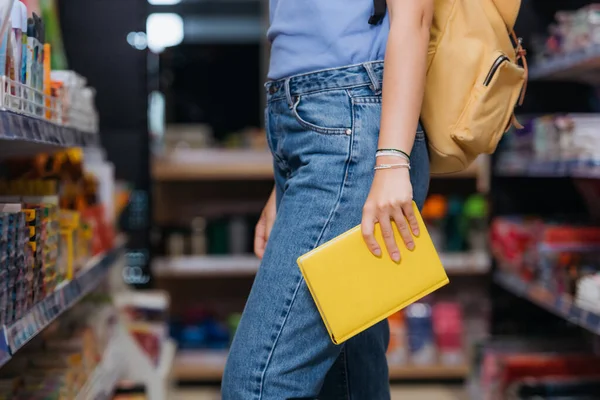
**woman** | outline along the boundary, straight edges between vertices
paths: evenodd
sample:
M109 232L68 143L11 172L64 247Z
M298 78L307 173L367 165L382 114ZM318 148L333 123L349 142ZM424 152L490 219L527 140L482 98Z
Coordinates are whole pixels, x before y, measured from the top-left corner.
M429 32L433 11L433 0L387 0L387 11L382 21L369 21L374 9L373 0L270 0L271 25L268 34L272 44L269 77L267 85L266 130L274 160L275 186L256 229L255 251L262 261L232 346L223 379L223 400L338 399L381 400L390 399L386 356L389 334L387 322L382 322L338 347L332 343L296 263L299 256L361 223L365 240L372 252L379 256L386 250L392 259L399 261L401 254L392 232L392 223L396 224L408 249L414 246L411 233L420 234L410 203L413 199L422 207L429 183L428 157L424 133L418 123L424 88ZM373 235L375 222L381 224L386 243L377 243Z

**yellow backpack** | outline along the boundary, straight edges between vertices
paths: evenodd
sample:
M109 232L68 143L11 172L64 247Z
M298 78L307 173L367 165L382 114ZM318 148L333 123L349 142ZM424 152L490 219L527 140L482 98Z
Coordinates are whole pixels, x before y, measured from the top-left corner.
M527 66L522 47L513 30L520 7L521 0L436 0L429 47L426 85L421 115L421 122L427 135L430 152L431 172L435 174L458 172L465 169L482 153L493 153L504 133L513 125L520 127L514 116L514 109L517 103L522 104L527 76ZM385 0L374 0L375 12L369 23L378 23L385 12ZM523 66L518 64L521 59Z

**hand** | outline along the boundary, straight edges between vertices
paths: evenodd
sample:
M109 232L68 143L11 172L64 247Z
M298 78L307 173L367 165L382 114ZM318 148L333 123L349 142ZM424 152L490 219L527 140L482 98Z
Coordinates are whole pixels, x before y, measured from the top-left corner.
M273 190L261 214L259 221L255 227L254 250L255 254L259 259L263 258L264 253L276 216L276 199L275 190Z
M392 220L396 225L408 250L414 249L414 242L412 234L419 236L419 226L413 210L412 199L412 186L410 180L409 170L405 168L400 169L376 170L371 189L363 210L362 227L363 237L371 252L377 256L382 256L381 248L374 236L374 225L379 222L387 251L394 262L400 262L400 252L396 243L392 226Z

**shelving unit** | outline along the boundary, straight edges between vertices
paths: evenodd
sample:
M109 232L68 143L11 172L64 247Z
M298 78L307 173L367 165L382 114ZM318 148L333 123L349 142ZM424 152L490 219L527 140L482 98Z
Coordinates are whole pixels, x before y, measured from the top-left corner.
M53 321L68 310L84 297L98 287L124 251L125 239L121 237L117 240L114 248L110 251L98 255L91 259L78 275L72 280L61 284L53 293L37 304L24 316L9 326L3 326L0 336L0 366L4 365L24 346L47 327Z
M53 152L60 149L70 147L90 147L99 145L99 135L95 133L86 132L69 127L60 125L46 120L25 115L3 109L0 108L0 145L2 148L0 155L5 157L7 155L12 157L30 155L43 152Z
M580 326L588 330L593 333L600 335L600 314L595 313L581 308L574 304L573 300L570 296L553 293L546 289L536 284L528 284L518 277L507 273L498 271L494 275L494 281L509 291L520 297L524 298L532 302L558 316L572 323Z
M596 84L600 82L597 72L600 67L600 45L596 45L584 51L556 56L538 65L532 66L529 70L529 80L553 80L555 81L562 80L585 82Z
M165 182L172 181L211 180L258 179L273 179L272 158L270 152L257 150L229 150L207 149L176 149L162 155L155 156L152 167L152 176L155 181ZM434 176L434 179L473 178L486 175L484 162L478 160L462 173Z
M223 277L237 277L254 276L261 262L253 255L240 255L238 256L197 256L163 257L156 258L153 262L152 269L153 275L158 278ZM465 253L441 253L440 258L449 275L475 275L488 273L490 269L490 254L480 252Z
M221 380L227 355L226 351L188 351L180 351L175 360L174 369L174 374L175 378L181 381L204 381L208 382ZM465 379L469 372L468 366L447 366L435 365L427 366L405 365L400 366L394 365L389 365L390 379L398 381L405 380L460 380Z
M520 163L512 163L509 165L506 163L499 163L495 171L498 176L513 177L534 177L557 178L565 177L587 179L600 179L600 160L560 162L556 161L548 162L539 162L527 160Z

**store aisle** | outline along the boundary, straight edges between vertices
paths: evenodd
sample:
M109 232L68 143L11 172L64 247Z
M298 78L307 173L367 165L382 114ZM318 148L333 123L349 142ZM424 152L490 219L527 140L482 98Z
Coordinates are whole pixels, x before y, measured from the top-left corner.
M426 385L408 385L406 386L395 386L392 391L392 400L466 400L467 396L462 386ZM183 389L178 391L171 400L221 400L217 390L208 388L202 389Z

